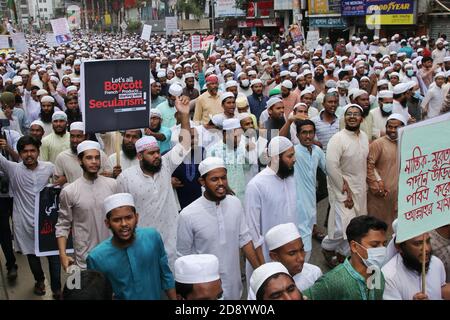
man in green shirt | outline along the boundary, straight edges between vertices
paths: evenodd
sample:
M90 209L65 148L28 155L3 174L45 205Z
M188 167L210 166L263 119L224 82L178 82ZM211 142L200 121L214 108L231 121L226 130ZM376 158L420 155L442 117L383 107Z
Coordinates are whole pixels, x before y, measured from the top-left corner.
M346 230L347 239L350 247L351 253L350 257L346 259L344 263L338 266L323 276L311 287L302 293L309 299L316 300L382 300L385 283L384 278L380 269L385 259L386 253L385 249L387 224L382 221L372 216L363 215L353 218L350 222Z

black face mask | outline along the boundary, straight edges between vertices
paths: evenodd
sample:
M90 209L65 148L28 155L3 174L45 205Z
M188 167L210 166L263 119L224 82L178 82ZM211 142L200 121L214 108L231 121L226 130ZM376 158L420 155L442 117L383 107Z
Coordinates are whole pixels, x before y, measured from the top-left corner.
M80 75L80 70L75 70L75 72L73 72L77 75Z

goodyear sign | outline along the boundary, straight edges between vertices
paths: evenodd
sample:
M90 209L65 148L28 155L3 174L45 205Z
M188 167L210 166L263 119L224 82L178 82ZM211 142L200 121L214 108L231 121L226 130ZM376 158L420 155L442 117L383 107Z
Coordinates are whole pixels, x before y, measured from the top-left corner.
M405 25L414 24L414 0L366 0L366 25Z

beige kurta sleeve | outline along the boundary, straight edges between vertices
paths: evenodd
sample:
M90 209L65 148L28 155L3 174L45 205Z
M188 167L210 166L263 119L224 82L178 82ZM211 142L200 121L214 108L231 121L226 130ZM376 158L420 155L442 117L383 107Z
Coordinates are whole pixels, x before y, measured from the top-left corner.
M340 167L340 160L342 153L342 144L346 142L341 140L344 139L341 135L334 135L330 140L327 147L326 159L326 163L327 173L330 179L334 185L338 190L342 190L343 186L343 176L342 171Z
M68 238L71 229L73 218L72 205L68 194L66 189L62 189L60 196L60 204L57 223L55 227L55 232L56 238L63 237Z
M203 99L201 95L197 100L195 106L193 121L197 123L202 123L203 113Z
M375 141L369 145L369 152L367 162L367 181L369 189L375 195L378 191L378 185L377 181L379 180L379 176L377 172L376 171L376 165L379 158L381 154L382 149L381 146L380 141L377 140Z

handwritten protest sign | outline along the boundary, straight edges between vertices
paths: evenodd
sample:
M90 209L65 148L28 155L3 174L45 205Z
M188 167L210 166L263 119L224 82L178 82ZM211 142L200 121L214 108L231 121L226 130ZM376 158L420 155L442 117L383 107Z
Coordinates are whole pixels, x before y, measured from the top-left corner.
M397 243L402 242L439 227L450 223L450 114L448 114L405 127L399 131L400 168L398 202L398 218Z
M306 46L308 50L314 50L317 48L319 39L320 37L319 31L315 30L310 30L312 31L308 31L307 36L307 41Z
M51 186L47 186L36 195L35 200L35 252L36 256L44 256L59 255L58 247L55 232L55 228L58 217L60 188ZM73 243L71 234L70 233L67 243L67 253L73 253Z
M150 68L150 60L119 59L118 60L88 61L83 62L81 69L81 109L86 129L88 133L143 128L148 127L149 123L150 101L150 76L148 71Z

